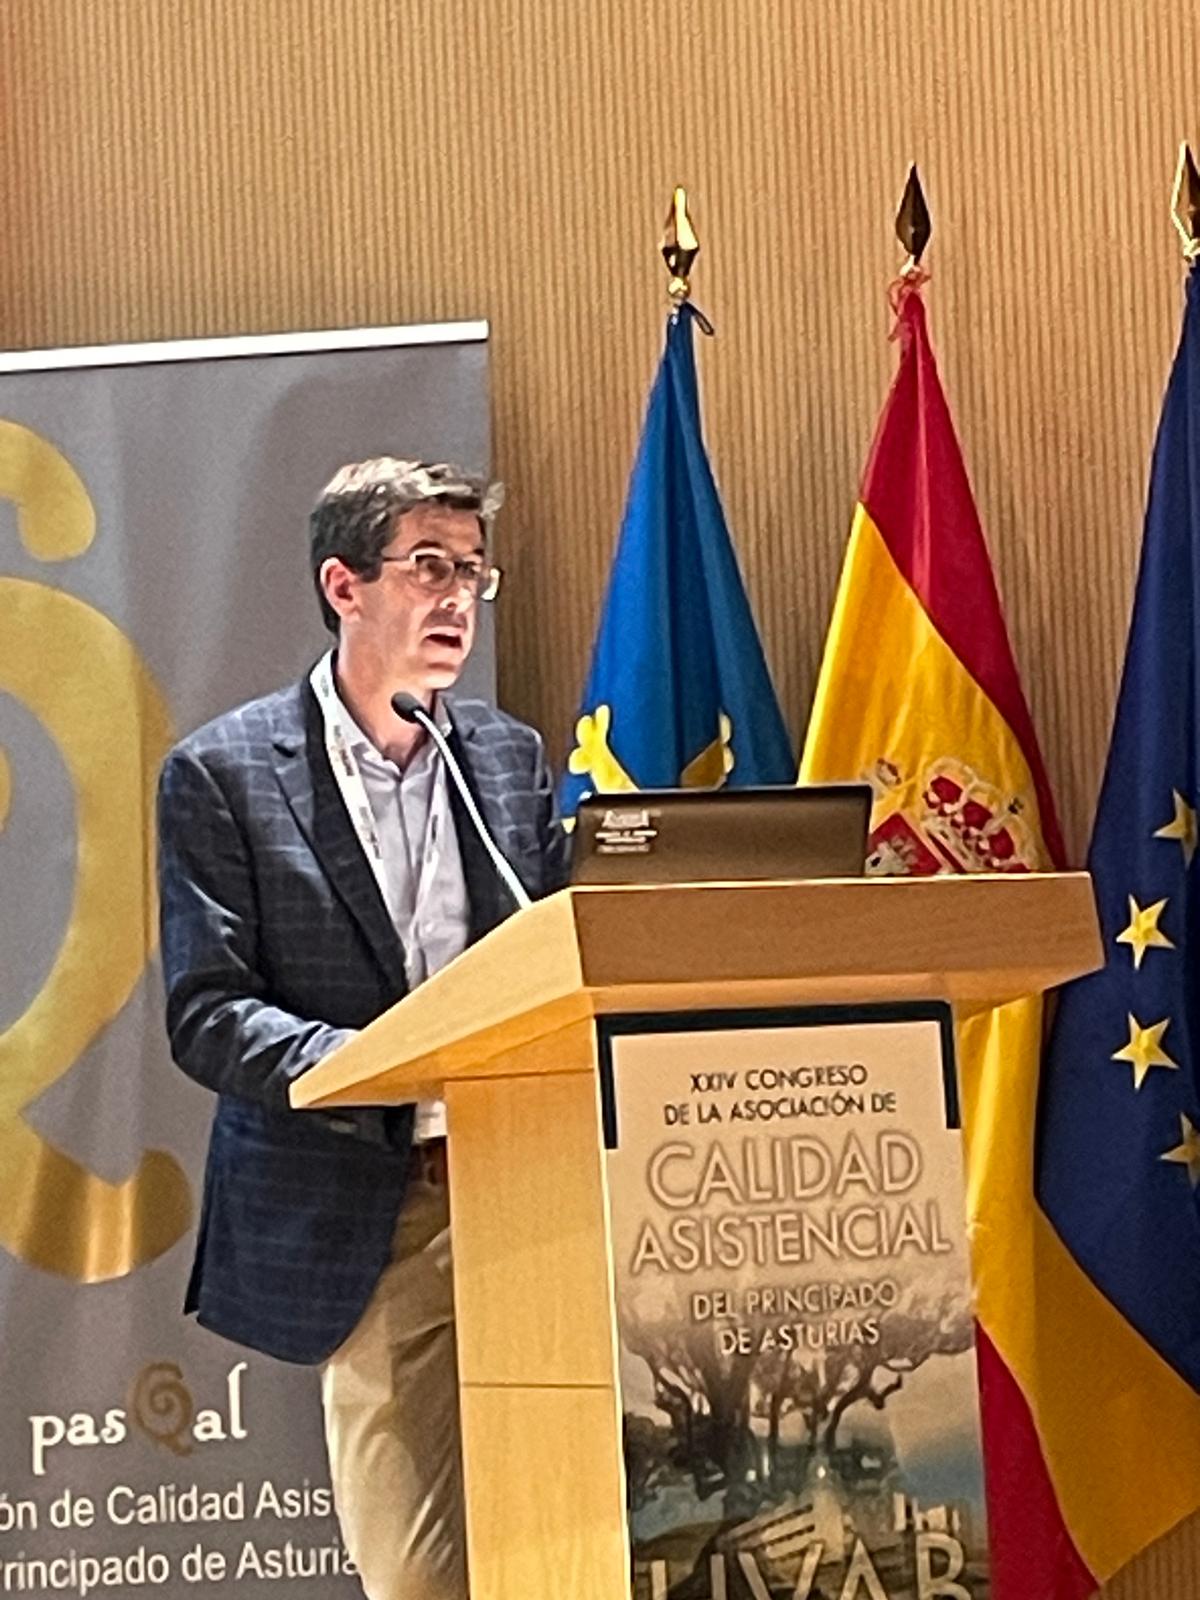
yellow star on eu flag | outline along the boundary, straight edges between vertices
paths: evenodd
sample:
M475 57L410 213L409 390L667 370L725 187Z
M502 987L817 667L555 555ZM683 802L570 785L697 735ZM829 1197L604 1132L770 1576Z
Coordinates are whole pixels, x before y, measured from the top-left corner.
M1156 831L1153 837L1179 841L1183 850L1185 866L1190 866L1197 843L1197 814L1195 809L1187 803L1177 790L1173 790L1174 818Z
M1194 1189L1200 1184L1200 1134L1187 1115L1180 1113L1180 1119L1182 1142L1163 1154L1160 1160L1186 1165L1190 1182Z
M1130 1036L1128 1044L1113 1054L1112 1060L1132 1063L1134 1071L1135 1088L1139 1090L1151 1067L1158 1066L1177 1069L1179 1065L1161 1047L1162 1037L1171 1022L1169 1018L1144 1028L1133 1015L1128 1014Z
M1135 969L1139 969L1147 948L1174 948L1173 943L1158 927L1158 920L1167 904L1165 898L1145 908L1140 908L1134 897L1129 895L1129 926L1116 935L1116 942L1131 945Z

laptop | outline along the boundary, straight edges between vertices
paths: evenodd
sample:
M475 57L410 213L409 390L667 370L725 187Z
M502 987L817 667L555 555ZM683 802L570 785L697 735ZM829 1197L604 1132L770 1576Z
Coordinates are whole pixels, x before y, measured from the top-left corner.
M577 807L571 882L580 885L854 877L864 874L872 793L868 784L844 784L728 789L669 789L589 796Z

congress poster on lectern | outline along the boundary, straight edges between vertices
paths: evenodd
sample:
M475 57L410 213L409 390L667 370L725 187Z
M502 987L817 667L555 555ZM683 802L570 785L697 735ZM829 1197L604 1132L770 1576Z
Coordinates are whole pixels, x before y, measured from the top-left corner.
M985 1600L989 1593L984 1494L960 1146L947 1018L929 1009L815 1020L812 1013L696 1019L623 1019L607 1038L608 1162L635 1600Z

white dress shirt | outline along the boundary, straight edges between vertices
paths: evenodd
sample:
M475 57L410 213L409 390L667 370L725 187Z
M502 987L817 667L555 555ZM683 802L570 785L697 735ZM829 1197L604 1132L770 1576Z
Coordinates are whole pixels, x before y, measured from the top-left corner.
M431 739L427 738L403 770L377 750L338 697L347 741L357 763L376 828L380 850L382 894L404 950L409 989L413 989L466 949L469 926L468 896L450 800L445 762ZM413 1136L419 1141L446 1136L446 1119L443 1101L419 1102ZM435 705L435 719L444 733L451 730L444 709Z

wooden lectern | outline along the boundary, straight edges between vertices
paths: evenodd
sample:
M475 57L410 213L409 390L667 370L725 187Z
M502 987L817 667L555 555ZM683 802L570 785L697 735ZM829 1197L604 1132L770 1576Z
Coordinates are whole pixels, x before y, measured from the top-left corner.
M607 1015L925 1000L947 1001L960 1013L1045 990L1099 965L1102 955L1090 879L1081 873L581 888L564 891L514 916L293 1085L293 1106L380 1105L441 1096L447 1103L472 1600L625 1600L630 1592L620 1401L595 1018Z

